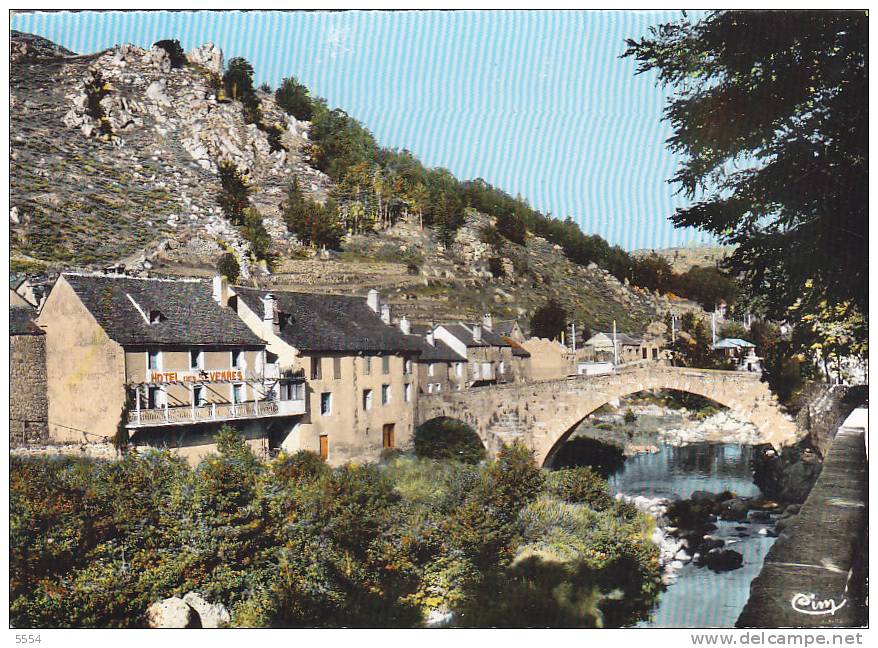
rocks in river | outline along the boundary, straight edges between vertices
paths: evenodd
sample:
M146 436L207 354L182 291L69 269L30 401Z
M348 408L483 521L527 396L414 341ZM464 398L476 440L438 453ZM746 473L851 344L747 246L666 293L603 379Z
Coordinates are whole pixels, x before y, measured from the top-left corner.
M697 504L711 504L717 500L718 495L714 493L707 491L703 491L700 490L692 492L690 499L691 501Z
M769 512L760 510L749 511L749 520L757 522L767 522L771 520L771 515Z
M737 497L721 503L719 514L722 520L743 520L747 518L750 507L749 501L744 498Z
M720 548L716 548L709 551L705 557L705 563L708 568L715 572L728 571L740 568L743 564L743 555L735 550Z
M708 552L716 548L720 548L725 545L725 541L719 538L717 538L707 535L709 536L704 536L703 540L699 547L699 552Z

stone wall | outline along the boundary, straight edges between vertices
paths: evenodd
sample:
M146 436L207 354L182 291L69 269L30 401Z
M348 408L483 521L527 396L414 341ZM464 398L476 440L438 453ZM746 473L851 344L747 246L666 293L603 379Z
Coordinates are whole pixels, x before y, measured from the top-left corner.
M867 424L867 410L857 410L835 436L818 480L801 509L782 529L779 537L766 556L761 572L751 584L750 597L736 624L737 627L856 627L864 625L868 619L865 606L867 561L867 460L865 442ZM852 419L860 419L853 424L848 422Z
M46 363L46 341L44 335L10 335L10 445L14 447L24 445L45 443L48 437L48 413Z

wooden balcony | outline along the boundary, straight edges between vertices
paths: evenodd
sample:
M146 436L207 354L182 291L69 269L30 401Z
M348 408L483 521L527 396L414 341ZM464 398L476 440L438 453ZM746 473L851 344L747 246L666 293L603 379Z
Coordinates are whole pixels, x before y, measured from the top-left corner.
M238 420L301 415L305 413L305 398L297 400L269 401L250 401L237 404L225 403L217 403L201 406L183 406L133 410L129 414L129 419L126 428L133 429L148 427L177 426Z

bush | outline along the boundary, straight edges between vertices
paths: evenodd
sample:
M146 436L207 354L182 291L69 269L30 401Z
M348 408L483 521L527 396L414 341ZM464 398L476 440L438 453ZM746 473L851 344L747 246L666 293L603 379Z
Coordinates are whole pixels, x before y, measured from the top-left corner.
M623 419L626 424L632 424L637 421L637 417L632 410L628 409L624 414Z
M452 459L468 463L475 464L485 459L485 449L479 437L471 427L460 421L442 417L427 422L415 429L414 440L415 454L419 457L433 459Z
M502 261L499 257L494 256L489 258L488 261L489 270L494 278L502 277L504 273Z
M187 61L184 51L179 41L179 40L174 39L172 40L160 40L153 44L153 47L164 49L167 53L170 59L171 67L179 69L183 67Z
M556 497L570 503L583 503L587 504L597 511L605 511L613 505L614 500L609 493L607 482L589 467L579 467L553 471L548 474L546 481L546 491Z

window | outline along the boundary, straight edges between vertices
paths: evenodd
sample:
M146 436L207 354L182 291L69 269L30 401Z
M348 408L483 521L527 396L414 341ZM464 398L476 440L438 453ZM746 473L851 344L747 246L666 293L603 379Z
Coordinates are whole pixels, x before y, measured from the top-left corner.
M279 399L283 401L304 400L304 384L300 382L288 381L280 381L280 395Z
M457 376L462 377L463 375L463 363L457 361L456 366L456 370Z
M148 350L148 369L153 370L161 370L161 360L160 351L156 350Z
M311 380L321 380L321 357L311 357Z
M206 405L205 390L203 386L194 386L193 389L192 401L194 405L200 407Z
M341 367L341 357L333 357L333 379L337 380L341 379L342 368Z
M502 375L506 373L505 361L500 361L499 366L499 371Z
M325 392L321 393L320 400L320 412L322 416L329 415L331 412L332 396L331 392Z
M427 388L428 393L433 393L433 383L428 383Z
M652 358L653 360L657 360L658 358L658 348L653 348L652 351Z
M436 391L437 393L441 392L441 387L442 387L441 383L436 383Z
M391 390L390 385L384 384L381 388L381 395L382 405L386 405L390 402L391 394Z
M646 347L642 348L642 359L647 359L647 357L648 351Z
M404 398L405 402L411 402L411 399L412 387L410 383L406 383L404 387Z
M234 404L241 404L244 400L244 388L243 384L232 384L232 399Z
M203 352L200 350L190 350L190 368L194 370L195 369L203 369L204 365L203 360Z
M390 356L382 356L382 373L387 376L390 372Z
M412 373L412 361L410 358L406 358L404 362L404 371L405 375L411 375Z
M154 386L149 386L147 392L147 409L155 409L159 407L161 399L160 394L161 392L159 388Z
M231 350L231 368L239 369L243 367L243 350Z
M363 373L368 376L371 372L371 357L367 356L363 358Z
M373 397L371 389L363 389L363 410L370 410L372 407L372 403Z
M429 363L428 366L428 376L433 376L434 374L434 363Z
M150 324L156 324L166 319L160 311L152 308L149 312L149 320Z

